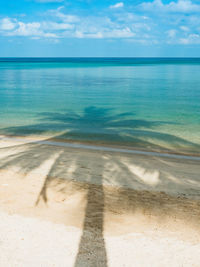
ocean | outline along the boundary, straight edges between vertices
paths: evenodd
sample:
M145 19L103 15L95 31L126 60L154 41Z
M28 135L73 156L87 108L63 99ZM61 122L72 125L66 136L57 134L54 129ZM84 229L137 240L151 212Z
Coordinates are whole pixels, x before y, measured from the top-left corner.
M58 140L133 148L150 151L164 151L175 153L200 154L200 59L190 58L0 58L0 135L25 136L45 136L49 141L53 138Z

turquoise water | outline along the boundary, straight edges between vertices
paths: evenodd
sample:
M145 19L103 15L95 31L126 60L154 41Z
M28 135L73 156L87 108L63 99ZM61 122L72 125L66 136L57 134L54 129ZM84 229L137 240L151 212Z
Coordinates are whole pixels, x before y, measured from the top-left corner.
M167 150L178 152L200 153L200 59L101 59L21 59L6 59L0 58L0 135L46 135L49 139L53 136L60 139L103 144L119 145L150 150Z

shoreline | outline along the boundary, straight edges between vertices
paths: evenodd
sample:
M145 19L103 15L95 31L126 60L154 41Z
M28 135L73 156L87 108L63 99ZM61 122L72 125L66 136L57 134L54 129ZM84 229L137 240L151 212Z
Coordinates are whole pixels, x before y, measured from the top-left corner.
M109 145L107 143L97 144L94 145L94 142L88 142L69 140L62 139L58 139L55 137L50 138L52 137L43 136L31 138L32 137L22 136L12 136L8 135L4 136L0 135L0 141L11 141L22 142L26 143L27 142L39 144L44 145L49 145L63 147L82 149L94 150L99 151L108 152L127 153L137 155L142 155L160 157L164 157L178 159L182 159L200 161L200 152L199 154L195 153L191 153L170 151L165 150L167 151L146 150L136 147L126 148L129 146Z

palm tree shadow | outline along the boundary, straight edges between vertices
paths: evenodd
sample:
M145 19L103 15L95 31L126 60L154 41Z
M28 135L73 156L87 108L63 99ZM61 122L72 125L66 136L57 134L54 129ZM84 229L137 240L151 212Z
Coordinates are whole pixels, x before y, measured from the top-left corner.
M84 223L83 227L83 231L79 245L78 253L75 262L74 267L82 267L84 262L85 266L89 266L93 267L98 266L107 266L107 256L104 238L103 234L104 232L104 196L103 185L98 186L98 191L95 185L90 184L88 189L87 200L87 207L86 207Z
M130 147L159 151L168 151L175 152L180 151L188 153L199 153L200 145L177 136L158 131L157 127L164 125L177 124L169 121L154 121L138 119L133 117L134 113L129 113L113 114L111 109L107 108L100 108L93 106L89 106L83 110L82 114L71 112L63 113L45 112L37 114L40 119L38 123L31 125L5 128L0 130L0 134L19 135L30 135L34 134L38 135L43 134L52 135L52 132L57 133L55 136L56 139L85 142L95 142L96 144L100 144L104 143L116 145L122 145ZM47 139L52 141L52 138Z
M82 115L74 113L44 113L40 114L41 118L41 123L24 127L19 127L4 129L4 132L15 135L28 134L33 132L38 133L46 133L49 128L52 128L62 132L62 134L57 135L56 138L61 139L65 139L89 141L91 138L96 141L103 137L112 142L120 142L128 140L128 143L136 143L144 147L148 147L156 149L163 149L163 147L141 137L152 135L152 140L157 141L163 140L176 146L187 146L195 147L196 145L181 138L171 135L158 132L154 133L150 131L153 127L170 123L168 122L140 120L129 118L130 113L124 113L116 115L110 114L110 110L96 107L86 107ZM105 199L103 185L103 167L102 167L100 181L98 187L92 184L92 174L88 184L87 203L85 211L85 216L83 226L83 230L75 263L75 267L83 266L84 261L86 266L107 266L107 257L105 243L103 235L104 231L104 223ZM31 157L37 154L37 148L34 146L24 153L8 160L5 164L15 165L20 160L22 168L25 169L29 163L26 156L29 153ZM47 202L46 190L50 173L44 182L42 189L40 191L36 204L42 199ZM48 150L45 153L44 148L37 162L34 161L36 165L42 163L39 161L45 161L49 156ZM57 168L59 157L52 168ZM100 165L104 166L106 162L104 160ZM120 134L125 133L125 138ZM47 140L52 140L52 137Z

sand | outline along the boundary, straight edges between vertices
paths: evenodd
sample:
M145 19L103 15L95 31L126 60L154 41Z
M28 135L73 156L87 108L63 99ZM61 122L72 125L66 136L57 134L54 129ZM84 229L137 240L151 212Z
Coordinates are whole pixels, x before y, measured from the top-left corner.
M194 266L199 267L200 257L200 244L194 244L189 242L178 240L177 238L164 236L159 232L134 233L120 236L106 236L104 240L106 248L106 256L100 258L96 252L94 256L89 253L85 256L84 254L78 253L79 243L81 235L81 230L74 227L67 227L63 225L55 224L31 218L27 218L17 215L10 215L0 212L0 228L5 230L1 231L0 242L0 266L13 267L28 267L26 266L35 267L50 267L57 266L61 267L72 266L108 266L117 267L125 266L130 267L134 266L139 267L147 266L160 267L187 266L189 267ZM88 237L91 233L87 233ZM79 256L77 259L77 253Z
M104 151L65 147L34 143L29 140L19 142L12 139L0 141L0 266L116 266L200 266L200 222L200 166L199 161L184 159L179 159Z

